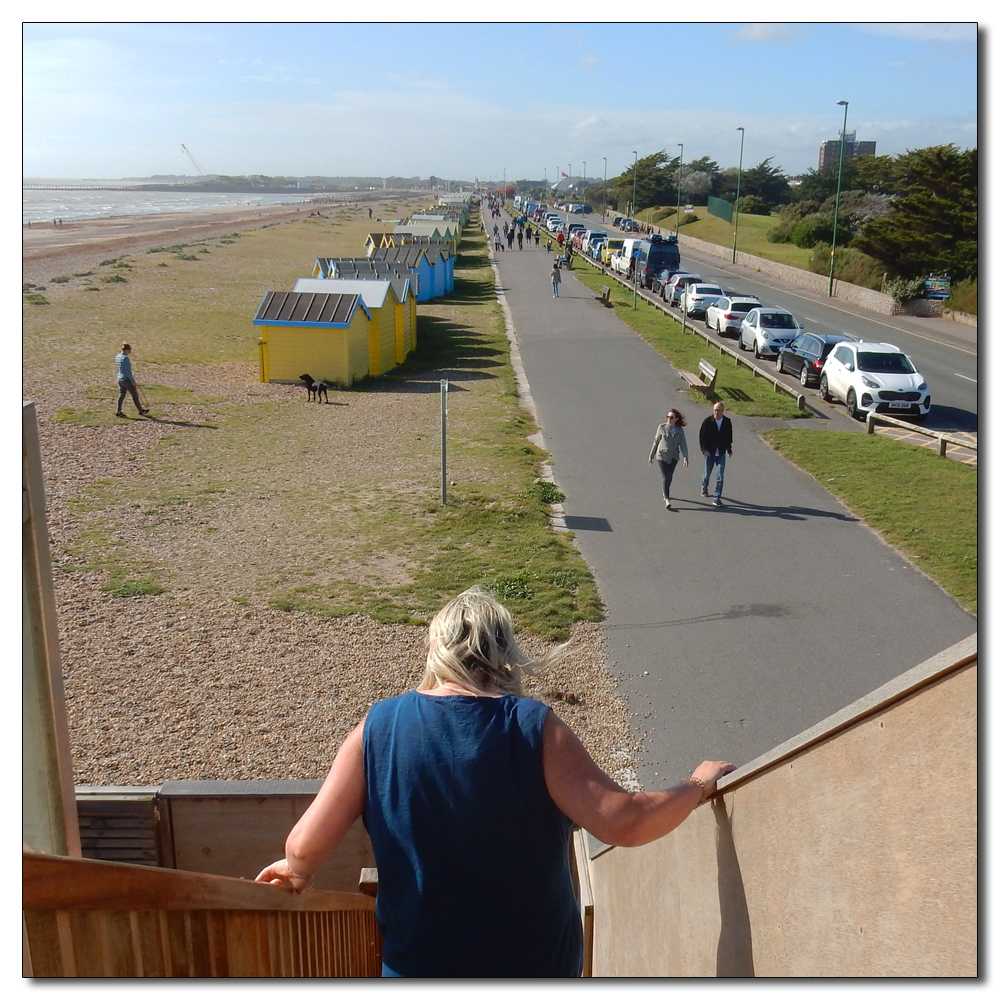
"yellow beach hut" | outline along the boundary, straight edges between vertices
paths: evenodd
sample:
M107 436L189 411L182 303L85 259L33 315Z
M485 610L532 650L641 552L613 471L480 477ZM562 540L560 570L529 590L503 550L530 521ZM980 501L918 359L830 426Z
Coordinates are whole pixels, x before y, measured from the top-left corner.
M296 280L295 291L302 293L333 289L342 294L355 294L360 297L371 317L369 328L368 347L368 374L381 375L399 363L399 347L405 347L405 310L400 308L403 304L400 298L402 288L389 279L373 278L367 280L363 279L331 278L323 279L304 278Z
M372 317L359 294L329 292L322 294L270 291L265 293L253 320L254 325L260 327L259 348L260 376L261 382L297 382L302 374L346 386L367 374L369 363L369 333Z

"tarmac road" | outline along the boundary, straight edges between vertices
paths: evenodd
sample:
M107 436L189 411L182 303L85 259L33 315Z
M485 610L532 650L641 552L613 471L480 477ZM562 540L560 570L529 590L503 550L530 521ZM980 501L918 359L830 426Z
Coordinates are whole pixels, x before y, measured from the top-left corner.
M552 260L542 247L495 255L555 478L565 497L566 520L596 578L608 612L605 627L613 673L644 740L637 776L646 788L677 780L706 757L746 763L977 629L977 621L861 523L819 483L784 460L757 436L759 429L812 423L734 417L734 454L727 464L723 509L700 496L701 457L697 450L698 427L711 410L706 403L689 401L678 373L566 271L556 300L548 278ZM655 430L670 406L678 406L687 418L691 465L674 475L675 511L664 510L657 467L646 464Z

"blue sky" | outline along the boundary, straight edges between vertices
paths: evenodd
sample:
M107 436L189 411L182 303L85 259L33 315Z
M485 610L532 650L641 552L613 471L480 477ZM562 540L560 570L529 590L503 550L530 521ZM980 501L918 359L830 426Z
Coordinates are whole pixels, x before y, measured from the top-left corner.
M602 176L606 156L609 177L625 170L634 157L663 149L674 155L683 142L685 162L707 154L723 167L737 165L740 126L745 127L744 167L766 159L794 175L817 165L819 143L837 137L844 111L835 102L849 100L848 129L886 155L933 144L978 145L976 23L782 23L650 24L50 23L28 23L23 34L25 177L102 178L195 173L180 147L184 142L206 173L439 176L457 178L554 177L556 170Z

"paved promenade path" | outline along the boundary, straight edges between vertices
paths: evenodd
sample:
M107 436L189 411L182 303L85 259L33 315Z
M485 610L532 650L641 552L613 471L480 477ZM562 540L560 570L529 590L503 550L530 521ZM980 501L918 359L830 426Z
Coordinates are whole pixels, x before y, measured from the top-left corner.
M783 459L758 437L758 430L809 423L733 416L734 450L726 470L723 508L700 496L699 424L711 412L707 403L688 401L678 372L565 270L558 300L552 297L549 275L554 255L546 253L542 245L494 255L557 485L566 495L566 520L597 580L607 611L605 627L613 673L645 739L637 775L647 789L684 776L705 757L744 764L976 630L978 622L861 523L819 483ZM685 413L691 467L678 466L673 487L675 511L664 509L657 467L646 464L655 431L671 405Z

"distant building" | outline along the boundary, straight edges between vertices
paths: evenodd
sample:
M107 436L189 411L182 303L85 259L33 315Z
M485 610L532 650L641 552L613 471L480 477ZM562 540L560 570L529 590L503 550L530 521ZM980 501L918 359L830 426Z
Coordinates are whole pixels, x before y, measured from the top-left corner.
M856 141L856 132L844 133L844 160L852 159L864 155L875 155L876 141ZM821 144L819 156L819 169L829 166L835 166L839 164L841 152L841 139L829 140Z

